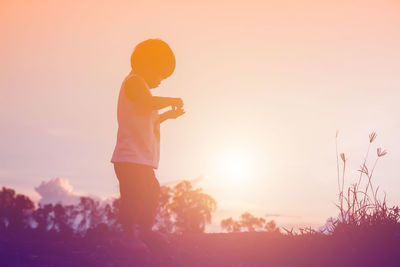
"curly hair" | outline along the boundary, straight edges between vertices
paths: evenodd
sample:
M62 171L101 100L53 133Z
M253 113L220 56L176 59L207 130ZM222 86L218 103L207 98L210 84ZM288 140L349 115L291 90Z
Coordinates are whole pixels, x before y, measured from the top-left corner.
M131 56L131 65L133 70L143 70L143 68L149 68L153 71L155 71L164 79L170 76L174 71L176 62L175 60L175 56L169 45L165 42L160 39L157 38L153 39L148 39L137 44Z

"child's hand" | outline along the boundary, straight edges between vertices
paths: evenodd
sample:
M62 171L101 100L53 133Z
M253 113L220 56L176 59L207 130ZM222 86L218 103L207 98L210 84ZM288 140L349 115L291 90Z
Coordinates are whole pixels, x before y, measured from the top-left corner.
M185 114L185 111L181 108L177 108L173 106L172 105L172 109L165 112L161 114L160 115L159 120L160 124L169 119L175 119Z
M184 104L183 105L183 100L180 98L172 98L171 108L172 107L174 109L179 108L177 109L181 109L182 108Z
M185 114L185 112L182 108L178 108L178 109L173 108L173 109L166 112L167 117L171 119L175 119L179 117L184 114Z

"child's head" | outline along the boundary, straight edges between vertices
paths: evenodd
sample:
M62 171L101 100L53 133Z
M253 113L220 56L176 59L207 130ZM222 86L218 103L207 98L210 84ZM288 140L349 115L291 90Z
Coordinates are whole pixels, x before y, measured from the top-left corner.
M150 88L154 88L158 86L161 80L168 78L174 71L175 67L175 57L173 52L167 43L159 39L148 39L136 45L136 46L131 56L131 61L132 71L139 74L144 78L149 85Z

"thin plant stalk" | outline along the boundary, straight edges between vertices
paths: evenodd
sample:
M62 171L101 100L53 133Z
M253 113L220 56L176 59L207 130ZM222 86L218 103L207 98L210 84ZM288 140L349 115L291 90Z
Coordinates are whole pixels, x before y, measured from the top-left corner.
M346 160L343 160L343 164L342 177L342 181L341 196L341 209L343 209L343 198L344 182L345 173L346 165Z
M365 156L364 159L363 165L367 164L366 163L366 159L367 160L371 145L371 141L368 146L368 148ZM359 186L360 185L363 173L364 172L360 172L359 181L358 179L357 187L357 191Z
M369 187L370 187L372 192L372 194L374 197L375 204L376 202L376 197L374 195L374 190L372 184L372 182L371 181L374 170L379 159L379 157L377 157L377 159L375 161L373 168L372 167L370 175L368 177L368 183L366 189L366 195Z
M340 185L340 181L339 166L339 162L338 147L337 143L338 135L338 130L336 133L335 143L336 145L336 154L337 175L338 186L339 200L340 201L341 190Z

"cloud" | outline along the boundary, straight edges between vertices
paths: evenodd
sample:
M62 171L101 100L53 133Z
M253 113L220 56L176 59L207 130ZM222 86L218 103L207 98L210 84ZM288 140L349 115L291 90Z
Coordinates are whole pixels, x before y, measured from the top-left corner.
M54 204L60 202L64 205L76 204L80 202L79 201L80 195L73 192L73 187L69 184L69 180L66 178L62 178L58 177L56 178L52 178L49 182L42 181L40 185L34 188L37 193L42 197L39 201L41 205L52 203Z
M69 182L68 178L55 177L48 181L49 182L42 181L40 185L34 188L35 190L40 196L39 200L37 202L42 205L49 204L55 204L59 202L64 205L75 205L79 203L82 196L89 197L94 200L99 202L101 206L108 204L112 205L112 204L116 197L110 197L102 198L98 196L91 193L85 194L79 194L75 192L72 186Z

